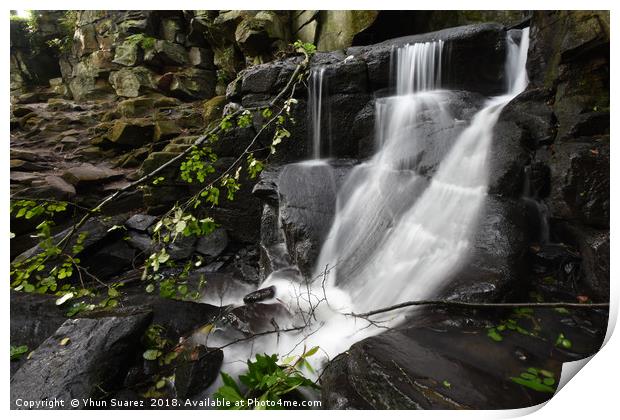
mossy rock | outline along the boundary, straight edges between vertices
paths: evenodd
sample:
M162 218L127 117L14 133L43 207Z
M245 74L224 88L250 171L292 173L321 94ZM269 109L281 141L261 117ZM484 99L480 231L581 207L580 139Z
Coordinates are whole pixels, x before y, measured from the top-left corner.
M109 131L106 137L115 144L125 146L138 147L150 142L153 140L155 131L155 124L150 119L133 119L129 120L117 120Z
M213 122L221 118L222 116L224 107L227 103L226 96L223 95L214 97L206 101L203 106L203 121L207 127Z
M170 139L175 137L182 133L182 129L178 126L176 122L172 120L160 120L155 123L155 127L154 140L159 141Z
M143 97L132 98L121 101L117 106L117 110L120 115L126 118L141 117L149 114L153 112L155 108L155 99L148 97L141 96Z

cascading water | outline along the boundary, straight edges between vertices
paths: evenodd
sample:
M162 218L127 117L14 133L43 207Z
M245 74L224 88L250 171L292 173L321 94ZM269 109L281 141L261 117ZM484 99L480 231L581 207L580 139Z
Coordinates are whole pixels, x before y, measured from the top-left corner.
M232 372L243 369L243 361L256 353L298 354L304 346L318 345L326 356L333 357L361 339L383 331L346 314L352 312L364 312L409 300L431 298L466 261L485 201L488 185L488 155L491 145L493 128L504 106L527 86L525 65L529 41L529 29L523 29L520 45L508 34L507 45L506 76L509 88L506 94L489 99L468 124L454 119L449 106L454 93L440 90L443 43L439 41L405 46L396 51L397 96L377 100L377 131L379 150L371 160L354 168L338 194L336 214L329 234L323 245L313 279L305 281L272 274L260 287L276 286L275 301L283 305L292 316L288 319L277 321L280 330L306 324L305 330L257 337L251 347L245 343L227 348L225 370ZM383 325L394 325L403 319L392 312ZM440 163L430 171L421 164L426 158ZM313 103L313 116L320 116L320 107ZM320 118L314 123L320 128ZM322 276L327 266L327 277Z
M321 158L322 124L323 104L323 92L325 83L324 80L325 67L322 66L311 71L309 87L309 104L311 111L312 131L312 158L317 160Z

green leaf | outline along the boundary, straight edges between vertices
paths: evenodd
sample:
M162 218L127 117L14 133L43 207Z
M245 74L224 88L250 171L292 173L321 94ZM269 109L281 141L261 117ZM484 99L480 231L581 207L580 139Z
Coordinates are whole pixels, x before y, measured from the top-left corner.
M554 393L555 389L550 386L546 384L520 378L511 377L510 380L518 384L533 390L540 392Z
M23 355L27 353L29 349L28 346L24 345L19 345L21 346L10 346L10 360L12 361L20 359Z
M316 354L320 347L316 346L312 348L305 353L304 353L302 357L305 358L311 357L312 355Z
M155 360L162 355L162 351L155 349L148 349L150 350L146 350L143 354L143 358L146 360L153 361Z
M490 328L487 332L487 336L493 340L494 341L499 342L503 340L503 337L499 334L495 328Z

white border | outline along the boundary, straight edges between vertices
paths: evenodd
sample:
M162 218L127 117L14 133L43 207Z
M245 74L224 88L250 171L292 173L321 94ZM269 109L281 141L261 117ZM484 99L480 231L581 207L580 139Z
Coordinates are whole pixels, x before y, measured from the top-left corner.
M485 2L477 0L463 1L445 0L441 2L423 2L384 0L380 1L352 0L335 2L322 0L308 1L291 0L287 1L233 1L211 0L199 1L177 0L173 2L136 0L132 1L109 0L104 2L66 0L58 1L23 1L6 1L5 20L10 9L131 9L171 9L171 4L176 9L303 9L368 9L397 10L402 9L437 10L484 9L560 9L611 10L612 27L617 28L616 12L611 1L591 1L585 2L552 0L544 2L527 0L518 2L497 1ZM548 420L552 418L564 419L607 418L614 416L616 400L618 396L615 382L620 376L618 357L620 353L620 338L611 335L617 320L619 291L615 275L617 271L612 263L611 269L612 289L612 307L610 313L610 323L604 348L587 363L587 367L571 380L547 403L540 406L518 410L457 412L446 411L407 412L403 415L430 418L512 418L531 413L530 418ZM4 174L1 189L2 210L5 223L0 233L2 261L9 262L8 198L9 194L9 150L8 146L9 120L9 24L2 25L4 66L3 71L5 83L1 85L4 92L2 127L6 144L0 150L4 164L0 169ZM113 413L101 411L82 412L52 411L24 412L11 410L10 415L17 418L45 416L54 419L63 419L85 417L103 418ZM336 415L341 418L379 417L400 415L383 412L326 412L320 413L299 411L292 414L297 418L306 418ZM9 292L5 286L2 324L4 348L9 348ZM9 410L9 363L2 364L2 391L5 396L0 403L5 410ZM144 411L138 412L118 411L115 416L144 416L169 419L174 413L163 411ZM612 210L616 201L619 160L613 153L611 159ZM251 418L290 418L291 412L269 412L250 413ZM225 418L249 415L244 413L218 411L216 417ZM563 378L574 376L576 362L563 370ZM617 93L615 79L611 77L611 102L616 103ZM615 69L617 51L612 41L611 58L611 68ZM618 228L612 216L611 227L611 237L617 238ZM618 257L618 247L611 244L611 261ZM618 121L611 117L611 132L617 132Z

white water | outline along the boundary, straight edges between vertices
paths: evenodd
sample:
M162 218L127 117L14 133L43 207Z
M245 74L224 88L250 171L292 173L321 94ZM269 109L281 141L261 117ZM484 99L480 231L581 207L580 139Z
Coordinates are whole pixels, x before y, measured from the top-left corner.
M245 342L226 351L224 370L231 372L243 368L245 360L258 352L277 353L282 357L288 354L300 354L304 346L320 346L324 360L332 358L355 342L382 331L362 320L343 315L352 312L364 312L409 300L431 298L464 263L484 205L488 186L488 155L491 145L493 128L503 107L528 85L525 67L530 31L525 28L520 46L509 38L506 68L509 89L506 94L489 99L467 126L455 121L447 108L452 93L435 89L440 86L442 42L434 42L403 47L397 53L397 96L378 101L377 142L381 147L370 161L355 168L339 192L336 215L330 232L322 248L313 282L273 274L260 287L277 286L276 301L285 306L292 315L290 319L276 321L281 329L310 324L303 332L258 337L251 347ZM441 162L430 180L418 172L417 160L421 152L436 153L438 143L449 147L436 155ZM386 315L382 320L387 327L402 321L402 312ZM322 274L326 266L331 268L324 282ZM307 314L314 309L312 320L308 323ZM210 341L209 345L222 345Z
M309 79L310 79L309 90L309 103L311 111L312 131L312 159L321 159L322 124L323 102L324 79L325 67L322 67L312 70Z

